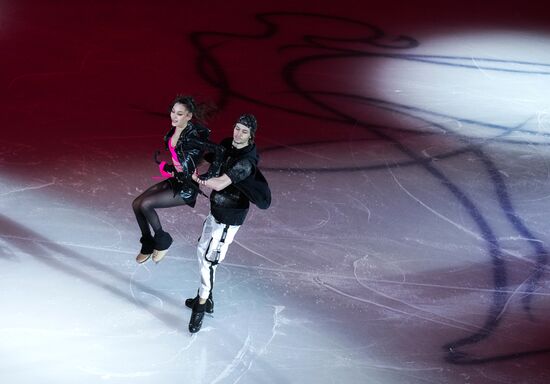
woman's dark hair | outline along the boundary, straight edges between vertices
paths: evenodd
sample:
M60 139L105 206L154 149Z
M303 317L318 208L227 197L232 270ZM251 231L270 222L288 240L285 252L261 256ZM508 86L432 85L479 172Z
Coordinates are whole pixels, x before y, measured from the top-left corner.
M207 120L213 116L217 112L217 108L215 104L208 102L196 102L192 96L186 95L177 95L170 105L170 112L175 104L181 104L185 106L189 112L191 112L196 119L203 122Z

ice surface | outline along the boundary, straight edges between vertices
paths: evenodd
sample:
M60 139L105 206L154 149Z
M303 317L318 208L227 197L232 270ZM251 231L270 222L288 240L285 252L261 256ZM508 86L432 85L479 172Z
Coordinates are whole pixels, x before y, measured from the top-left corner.
M385 39L387 46L348 44L355 52L331 50L343 41L318 38L318 46L306 48L310 62L271 70L289 75L286 83L233 61L235 53L254 48L291 63L300 49L292 33L326 32L322 23L335 23L335 30L357 37L357 24L342 26L342 21L301 16L303 24L274 17L281 28L280 49L248 39L238 41L241 51L233 51L233 34L216 46L231 78L243 73L269 79L252 96L245 81L221 115L250 110L261 116L258 134L262 169L273 190L273 204L266 212L253 208L218 271L214 294L215 314L206 316L201 332L192 335L186 330L191 312L183 304L199 288L195 246L209 203L201 196L195 208L183 207L159 211L164 227L176 240L163 262L138 265L139 235L130 202L154 181L155 168L150 155L159 145L167 119L157 106L155 80L174 58L163 56L170 46L156 46L174 31L156 30L150 62L135 60L147 92L127 95L128 101L114 101L120 82L134 83L136 73L119 63L142 53L134 46L118 51L115 37L113 52L98 49L89 42L78 71L47 69L22 75L14 64L4 88L8 107L2 117L16 128L0 141L0 377L2 383L306 383L450 383L548 383L550 350L548 261L550 184L549 114L550 70L549 38L537 31L441 29L440 34L410 25L402 32L398 21L390 30L417 40L420 46L400 51L395 40ZM230 125L215 123L218 135L230 135ZM122 36L110 30L118 18L104 21L108 36ZM316 61L320 43L333 55ZM37 135L38 139L16 137L17 129ZM140 30L127 19L121 31ZM149 14L141 3L134 12ZM227 23L218 27L226 31L235 25ZM247 13L238 19L252 22Z

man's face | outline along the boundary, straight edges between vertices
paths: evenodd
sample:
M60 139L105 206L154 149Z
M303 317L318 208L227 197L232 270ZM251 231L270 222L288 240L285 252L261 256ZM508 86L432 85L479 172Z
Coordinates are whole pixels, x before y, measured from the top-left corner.
M250 129L246 126L242 124L238 123L234 126L233 139L233 145L237 148L241 148L247 145L248 145L251 136L250 133Z

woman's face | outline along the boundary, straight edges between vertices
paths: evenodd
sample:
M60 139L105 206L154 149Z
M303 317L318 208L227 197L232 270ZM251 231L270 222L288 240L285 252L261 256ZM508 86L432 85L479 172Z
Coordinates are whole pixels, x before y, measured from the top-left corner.
M172 108L170 115L171 121L173 126L177 128L185 128L192 117L192 113L188 111L186 106L180 103L176 103Z

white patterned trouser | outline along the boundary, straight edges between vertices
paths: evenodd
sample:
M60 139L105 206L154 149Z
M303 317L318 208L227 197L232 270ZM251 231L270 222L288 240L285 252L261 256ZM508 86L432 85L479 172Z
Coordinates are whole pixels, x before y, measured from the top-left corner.
M201 283L199 291L199 296L203 299L207 299L214 285L216 268L219 263L224 259L229 246L233 240L240 226L236 225L229 225L217 222L210 213L204 222L201 236L198 243L197 252Z

